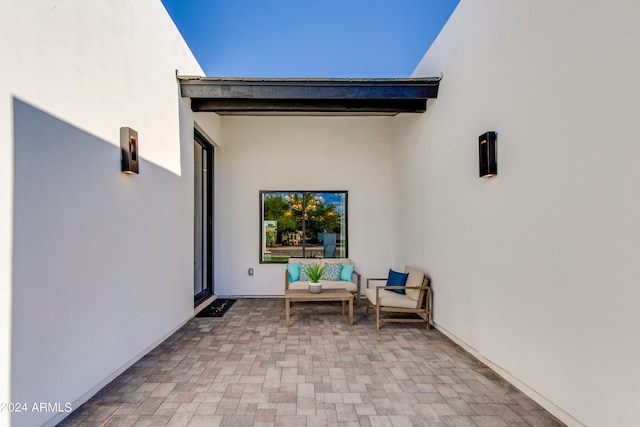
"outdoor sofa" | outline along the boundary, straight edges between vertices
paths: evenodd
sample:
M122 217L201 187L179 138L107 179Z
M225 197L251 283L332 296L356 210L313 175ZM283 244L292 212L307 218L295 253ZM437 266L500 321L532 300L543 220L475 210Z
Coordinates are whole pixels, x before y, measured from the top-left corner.
M361 283L361 275L355 270L355 266L350 258L295 258L293 257L288 260L285 271L285 290L290 289L308 289L309 281L304 277L303 266L307 264L312 264L316 263L327 267L325 273L320 281L322 285L322 289L345 289L354 294L356 305L360 307Z

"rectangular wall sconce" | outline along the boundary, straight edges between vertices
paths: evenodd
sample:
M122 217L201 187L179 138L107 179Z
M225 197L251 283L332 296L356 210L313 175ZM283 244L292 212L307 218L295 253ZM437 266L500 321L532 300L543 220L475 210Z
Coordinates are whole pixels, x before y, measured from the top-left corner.
M479 177L489 177L497 175L496 148L496 131L489 131L479 137Z
M138 132L128 127L120 127L120 134L121 158L121 168L122 172L130 174L139 174L138 159Z

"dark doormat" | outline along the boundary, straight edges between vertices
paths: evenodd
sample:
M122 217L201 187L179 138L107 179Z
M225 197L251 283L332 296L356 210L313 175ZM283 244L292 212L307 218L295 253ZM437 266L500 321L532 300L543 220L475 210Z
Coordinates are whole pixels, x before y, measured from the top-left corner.
M208 306L197 314L196 317L222 317L226 312L236 301L236 299L229 299L219 298L214 301Z

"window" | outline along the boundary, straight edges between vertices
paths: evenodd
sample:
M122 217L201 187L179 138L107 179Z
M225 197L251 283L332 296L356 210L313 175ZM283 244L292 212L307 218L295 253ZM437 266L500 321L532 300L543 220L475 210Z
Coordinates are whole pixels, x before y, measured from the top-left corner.
M260 263L286 263L289 257L300 257L311 258L316 257L335 258L347 257L347 191L260 191L261 228L260 247Z

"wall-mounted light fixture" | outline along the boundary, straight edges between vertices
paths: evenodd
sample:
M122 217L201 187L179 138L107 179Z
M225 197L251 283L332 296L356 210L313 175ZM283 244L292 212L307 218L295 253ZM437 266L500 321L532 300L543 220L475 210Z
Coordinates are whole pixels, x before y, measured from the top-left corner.
M130 174L139 174L138 161L138 133L134 130L128 127L120 127L120 134L121 156L121 168L122 172Z
M497 175L496 148L496 131L489 131L479 137L479 177L489 177Z

